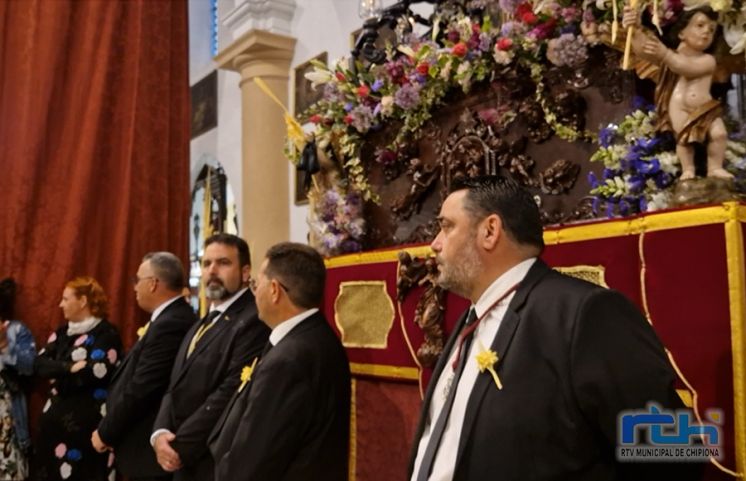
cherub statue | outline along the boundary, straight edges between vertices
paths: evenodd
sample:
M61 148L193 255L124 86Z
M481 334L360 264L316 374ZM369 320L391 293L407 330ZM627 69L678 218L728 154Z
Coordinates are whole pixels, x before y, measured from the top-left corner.
M707 6L683 12L670 32L672 42L678 44L675 50L669 49L649 29L635 28L632 42L632 50L637 56L654 65L638 66L638 72L642 78L653 78L656 82L655 100L658 117L658 130L673 131L676 137L676 153L682 165L681 181L695 177L694 144L707 142L707 176L728 179L734 177L723 168L727 141L727 131L723 121L721 104L711 96L710 90L717 63L715 57L708 52L713 45L717 28L717 14ZM628 5L624 10L623 24L624 28L640 26L640 14Z

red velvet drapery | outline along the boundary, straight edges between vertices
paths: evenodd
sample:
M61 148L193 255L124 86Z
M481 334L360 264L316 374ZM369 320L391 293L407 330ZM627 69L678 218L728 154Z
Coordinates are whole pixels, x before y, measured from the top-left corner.
M118 327L127 348L135 341L137 328L146 317L136 305L129 280L146 251L170 249L185 260L188 248L189 177L187 6L185 1L159 0L26 0L0 2L0 227L0 277L12 275L19 284L15 316L27 322L41 345L63 319L57 306L65 281L76 275L90 274L99 280L110 298L110 319Z

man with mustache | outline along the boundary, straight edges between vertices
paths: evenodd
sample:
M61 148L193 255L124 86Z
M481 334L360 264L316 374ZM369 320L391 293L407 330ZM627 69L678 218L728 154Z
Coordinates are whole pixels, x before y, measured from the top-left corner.
M240 383L241 372L261 351L268 340L269 330L258 318L254 296L248 288L251 272L249 248L243 239L231 234L216 234L206 240L202 264L202 276L207 297L211 302L210 312L186 334L176 358L168 391L163 400L153 428L151 441L159 463L165 471L174 472L174 481L211 481L214 476L214 464L207 447L208 436Z
M666 408L684 407L673 386L675 376L659 339L641 313L620 293L554 272L539 257L544 245L539 211L530 193L510 179L492 176L465 179L453 186L439 213L440 231L432 244L440 268L439 285L472 301L472 307L461 317L436 366L425 398L411 456L408 476L411 481L480 480L493 479L508 480L622 481L698 479L700 468L693 464L622 463L616 460L618 416L626 409L644 409L651 400Z

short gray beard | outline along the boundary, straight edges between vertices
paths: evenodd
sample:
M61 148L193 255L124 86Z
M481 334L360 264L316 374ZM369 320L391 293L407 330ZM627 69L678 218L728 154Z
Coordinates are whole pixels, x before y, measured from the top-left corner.
M228 298L230 294L225 287L221 284L214 285L210 285L206 286L205 290L205 294L206 298L212 301L219 301Z
M440 287L463 297L468 298L472 293L476 276L479 271L481 264L476 249L473 245L469 245L464 251L460 259L448 265L444 264L440 264L440 274L437 282Z

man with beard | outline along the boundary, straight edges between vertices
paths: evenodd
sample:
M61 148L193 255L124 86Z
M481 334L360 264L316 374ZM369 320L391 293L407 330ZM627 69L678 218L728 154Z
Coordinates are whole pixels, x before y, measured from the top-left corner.
M165 471L174 472L174 481L211 481L214 476L214 464L207 448L207 438L239 385L242 370L258 356L268 339L269 329L258 319L254 297L248 288L251 273L249 249L244 239L228 234L216 234L206 240L202 264L202 276L207 297L211 302L210 312L186 334L176 358L168 391L163 399L150 439L159 463Z
M683 408L673 386L675 377L662 346L648 322L632 304L619 293L557 273L538 258L544 246L539 211L531 195L512 180L493 176L465 179L455 184L442 206L439 221L441 230L431 245L440 268L439 285L472 301L472 307L461 317L436 366L426 394L410 460L409 477L410 481L443 480L585 480L589 481L698 479L699 470L690 463L621 463L616 458L618 416L626 409L644 409L651 400L666 408Z
M187 331L193 326L197 319L192 308L180 294L184 285L184 272L181 261L174 254L167 252L154 252L146 255L139 267L133 282L137 303L143 310L152 313L150 321L144 327L140 338L113 375L106 403L106 414L91 438L94 447L99 453L109 449L114 449L117 469L133 481L169 481L172 476L161 469L149 444L149 439L159 406L168 386L170 373L179 347Z

